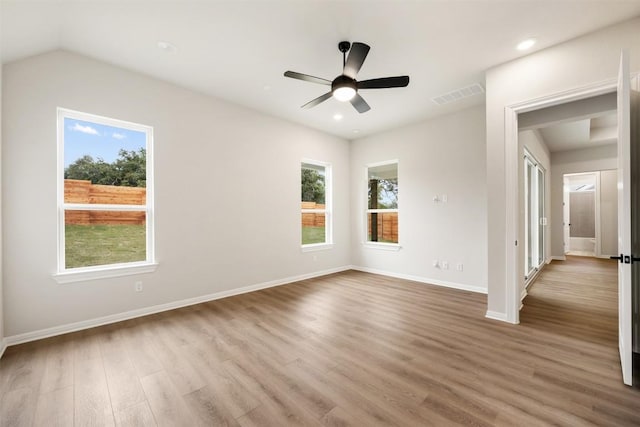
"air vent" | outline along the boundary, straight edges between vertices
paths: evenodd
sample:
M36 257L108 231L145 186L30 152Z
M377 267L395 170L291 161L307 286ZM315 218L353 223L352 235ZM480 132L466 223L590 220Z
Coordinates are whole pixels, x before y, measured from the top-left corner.
M475 82L475 84L461 88L433 98L432 99L433 102L438 105L441 105L460 100L465 98L484 93L484 89L481 84Z

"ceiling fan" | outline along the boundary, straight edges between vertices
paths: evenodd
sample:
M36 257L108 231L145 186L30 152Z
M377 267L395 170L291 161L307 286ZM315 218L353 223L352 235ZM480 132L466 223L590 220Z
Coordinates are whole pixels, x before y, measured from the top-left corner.
M319 84L331 86L331 91L303 105L302 108L310 108L319 104L332 97L343 102L349 101L359 113L363 113L367 111L371 108L363 98L357 93L361 89L378 89L400 87L406 87L409 82L409 76L400 76L379 78L361 81L356 81L356 76L363 64L370 49L368 45L358 42L351 43L347 41L341 41L338 46L343 55L343 72L332 81L325 79L291 71L286 71L283 76ZM347 51L349 54L347 58Z

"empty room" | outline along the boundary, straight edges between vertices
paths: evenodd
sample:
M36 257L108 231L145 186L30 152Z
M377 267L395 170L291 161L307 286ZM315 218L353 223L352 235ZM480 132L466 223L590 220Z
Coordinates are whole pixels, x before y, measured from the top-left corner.
M640 0L298 1L0 0L0 426L447 426L640 425Z

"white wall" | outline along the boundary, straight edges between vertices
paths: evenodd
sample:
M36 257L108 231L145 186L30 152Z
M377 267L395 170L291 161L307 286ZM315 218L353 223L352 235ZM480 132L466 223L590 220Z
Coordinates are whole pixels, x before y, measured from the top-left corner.
M550 223L551 245L551 256L560 258L564 257L563 214L563 178L564 174L602 171L614 169L613 186L614 192L613 198L614 204L612 212L610 205L605 213L601 207L601 227L601 241L605 248L609 249L613 241L617 249L617 194L617 148L614 144L584 149L551 153L551 218ZM606 189L603 184L601 172L601 182L600 189L602 202L602 191L606 192L605 199L611 201L611 187L610 176L606 177ZM611 215L615 216L614 235L611 235ZM603 248L603 254L608 254ZM618 250L614 249L613 255Z
M5 325L7 337L256 284L340 268L349 264L349 142L172 85L62 50L4 65L4 144L2 179L4 214ZM154 126L156 250L159 266L156 273L59 285L51 278L56 268L56 106ZM304 254L300 249L300 159L309 158L332 163L334 184L334 249ZM134 280L144 280L144 291L136 294L133 289Z
M525 252L525 211L524 178L525 174L524 159L525 148L535 159L544 171L544 179L545 177L544 190L544 214L548 219L551 215L550 202L550 174L551 166L549 150L540 134L537 130L525 130L518 133L519 152L518 177L519 182L518 187L524 191L519 191L519 209L521 221L519 225L518 240L522 243L518 245L519 253L518 257L520 264L518 268L520 272L520 292L524 297L525 287L525 264L524 260ZM549 258L550 251L549 226L547 221L547 226L543 226L544 240L544 249L545 259Z
M487 283L486 276L486 210L484 117L484 107L477 107L428 121L354 141L351 145L351 161L352 263L359 268L417 280L486 292ZM399 242L402 248L396 252L364 247L365 231L366 188L365 169L368 163L399 159ZM449 261L449 270L433 268L432 260ZM433 196L447 194L448 203L433 203ZM464 263L463 271L456 271L456 263Z
M507 249L512 250L512 242L506 242L506 233L505 128L505 107L516 103L554 94L617 77L620 53L621 48L629 48L631 56L631 70L640 70L640 38L638 34L640 17L632 20L583 36L490 69L486 73L487 187L488 201L488 251L491 255L488 262L488 311L493 317L507 319L507 267L505 263Z

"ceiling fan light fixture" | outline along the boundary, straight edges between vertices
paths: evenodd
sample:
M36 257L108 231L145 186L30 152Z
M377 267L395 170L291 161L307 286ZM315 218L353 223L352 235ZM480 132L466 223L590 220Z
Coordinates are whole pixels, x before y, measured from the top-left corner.
M332 93L333 97L339 101L344 102L349 101L355 97L356 93L356 84L355 80L351 78L344 75L340 75L332 83Z
M350 101L355 96L356 92L356 90L352 87L346 86L342 86L344 87L339 87L333 90L333 97L339 101L343 102Z

